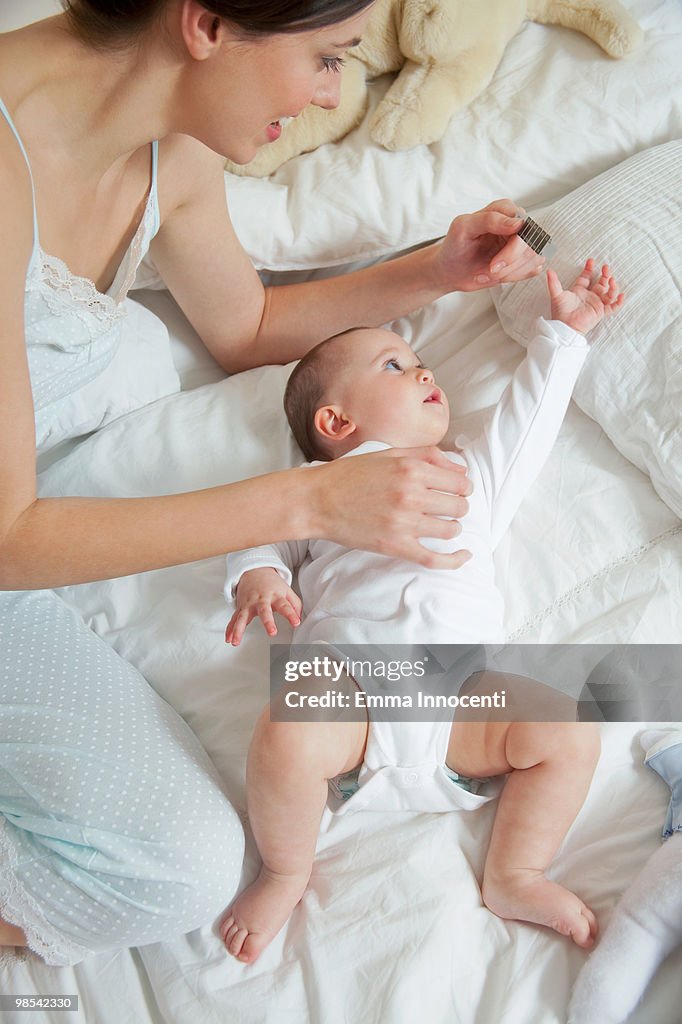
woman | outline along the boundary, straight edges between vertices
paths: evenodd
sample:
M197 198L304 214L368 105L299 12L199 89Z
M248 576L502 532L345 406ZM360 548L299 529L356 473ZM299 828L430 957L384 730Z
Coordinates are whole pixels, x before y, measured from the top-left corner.
M164 280L213 355L228 372L298 358L319 340L357 324L379 325L456 289L469 290L538 273L543 262L513 236L521 224L509 200L454 221L444 242L387 264L324 282L265 289L233 233L226 208L222 160L245 162L280 133L280 118L295 116L309 103L332 108L338 101L342 55L360 36L370 12L368 0L64 0L65 13L0 38L0 194L13 198L0 209L0 382L0 586L2 727L0 757L0 945L27 945L51 964L75 964L91 953L149 942L208 923L228 903L238 882L243 849L241 826L209 761L185 723L48 588L119 576L201 559L271 541L323 536L345 545L384 552L435 567L458 568L467 554L435 555L418 545L420 535L455 537L470 484L435 449L400 451L334 462L311 471L292 470L199 492L149 499L36 499L35 421L47 422L62 398L88 382L109 363L118 345L123 298L148 247Z

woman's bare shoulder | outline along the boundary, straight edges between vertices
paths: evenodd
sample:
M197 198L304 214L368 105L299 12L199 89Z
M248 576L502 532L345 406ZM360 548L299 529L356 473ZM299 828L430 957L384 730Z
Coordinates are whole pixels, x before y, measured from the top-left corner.
M30 175L27 164L14 135L4 118L0 116L0 194L6 200L0 204L0 234L3 239L3 248L12 260L21 260L30 256L33 238L33 201Z
M185 135L176 134L165 137L159 144L159 178L162 201L162 215L167 213L191 200L200 190L215 183L215 179L223 176L225 159L192 137Z

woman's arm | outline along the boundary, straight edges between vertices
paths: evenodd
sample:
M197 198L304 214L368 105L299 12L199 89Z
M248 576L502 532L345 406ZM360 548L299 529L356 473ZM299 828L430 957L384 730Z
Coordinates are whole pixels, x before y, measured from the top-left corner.
M457 536L459 524L430 517L461 517L467 511L467 502L457 495L470 493L467 479L450 468L444 456L435 449L371 454L310 469L296 469L206 490L162 497L120 499L38 498L36 493L34 412L24 337L24 288L33 239L31 190L24 163L4 154L0 164L0 194L13 196L0 210L0 233L5 241L0 250L0 552L0 589L31 589L53 587L128 574L188 562L263 543L324 536L350 547L362 547L410 559L431 567L458 567L465 555L435 556L420 546L418 538L425 535ZM385 498L377 504L376 493Z
M542 268L543 260L514 236L522 222L511 200L499 200L480 212L455 219L443 243L428 246L399 258L359 271L309 283L265 288L237 239L229 217L225 195L223 160L195 141L178 137L165 142L160 182L169 204L162 212L163 225L151 249L159 273L214 357L229 373L269 363L285 364L300 357L321 340L357 325L377 326L413 311L454 290L473 290L526 277ZM493 274L490 266L499 261L506 265Z
M24 505L17 499L7 500L13 474L2 471L4 533L0 537L0 589L40 589L121 576L202 559L269 542L324 537L353 548L362 548L420 563L430 568L457 568L470 557L464 551L449 555L434 555L418 543L421 535L455 538L461 530L459 523L445 520L440 516L459 518L467 512L467 502L457 494L471 493L465 475L455 472L438 449L392 450L307 469L292 469L206 490L160 497L121 499L56 498L35 499Z

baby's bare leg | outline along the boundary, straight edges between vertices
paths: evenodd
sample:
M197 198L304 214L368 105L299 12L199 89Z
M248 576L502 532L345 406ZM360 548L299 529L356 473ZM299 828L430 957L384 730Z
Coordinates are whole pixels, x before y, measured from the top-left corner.
M600 746L598 729L594 724L571 721L551 722L456 722L451 731L447 763L460 774L483 777L494 774L509 773L498 807L485 866L482 893L485 904L500 917L542 924L571 937L576 944L585 947L592 945L597 931L596 918L590 909L573 893L543 876L584 802L599 755ZM547 689L527 679L523 685Z
M252 963L282 927L305 891L311 872L321 817L326 801L328 779L356 767L362 762L368 730L367 721L331 721L301 722L271 721L269 704L257 723L247 760L247 800L250 822L263 863L257 880L243 892L229 909L220 926L221 935L229 952L243 962Z

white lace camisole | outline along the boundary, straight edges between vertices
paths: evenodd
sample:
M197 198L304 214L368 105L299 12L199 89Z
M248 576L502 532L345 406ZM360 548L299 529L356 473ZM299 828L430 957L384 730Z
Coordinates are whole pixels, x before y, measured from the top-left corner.
M33 178L27 152L5 104L0 98L0 110L16 138L27 164L33 195L34 241L25 284L25 334L38 437L44 434L61 401L99 375L110 363L121 341L122 322L126 315L124 300L134 282L137 270L159 228L159 211L157 186L158 142L151 142L151 184L143 216L111 286L106 293L99 292L92 280L72 274L63 261L44 252L40 245Z

